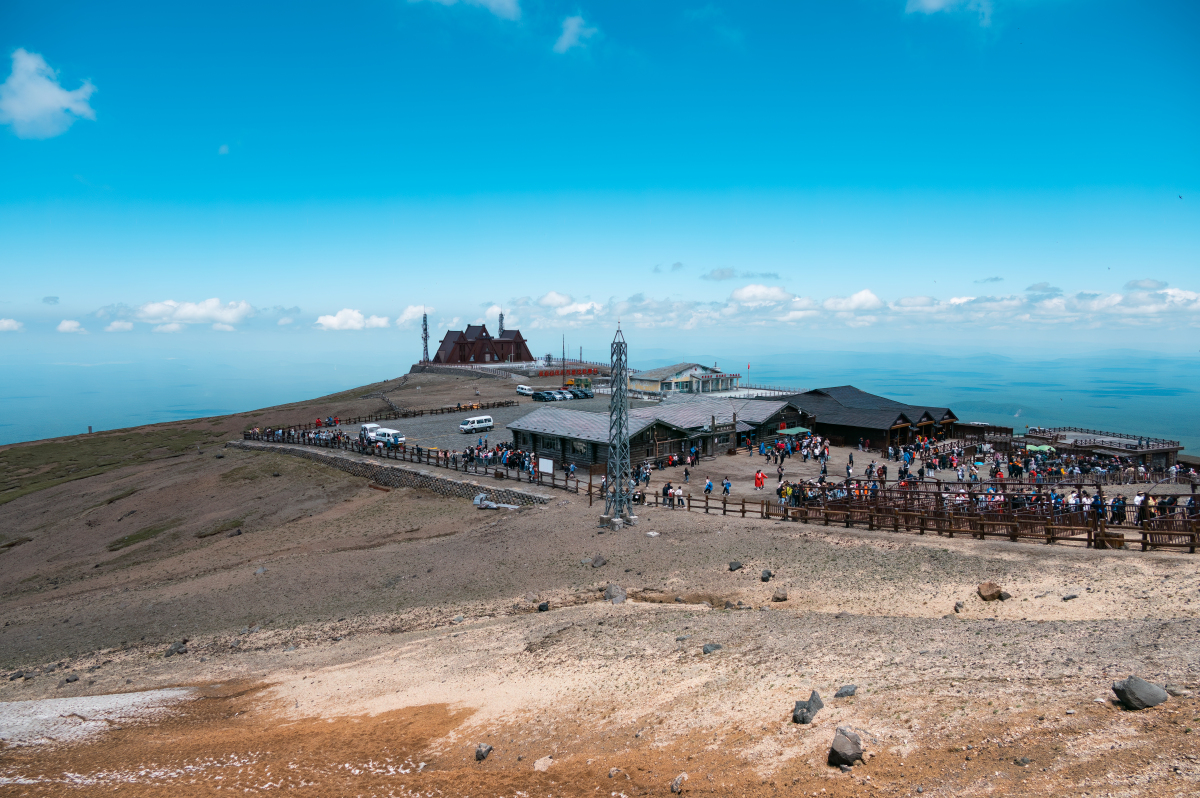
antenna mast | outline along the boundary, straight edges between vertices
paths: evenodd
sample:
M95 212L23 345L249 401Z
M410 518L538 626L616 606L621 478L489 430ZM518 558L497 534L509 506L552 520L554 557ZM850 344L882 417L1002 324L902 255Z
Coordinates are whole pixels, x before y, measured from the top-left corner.
M422 336L423 348L422 363L429 363L429 355L428 342L429 338L428 325L428 316L423 309L422 326Z
M627 345L619 327L611 345L611 385L610 418L607 466L607 489L605 501L605 516L601 519L602 523L618 519L629 521L632 515L631 476L631 457L629 437Z

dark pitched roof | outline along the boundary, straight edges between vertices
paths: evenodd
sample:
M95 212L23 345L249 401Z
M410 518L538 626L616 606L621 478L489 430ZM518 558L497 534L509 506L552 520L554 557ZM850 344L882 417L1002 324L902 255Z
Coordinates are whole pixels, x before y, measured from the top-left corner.
M791 396L788 400L792 405L806 414L812 416L820 423L869 429L889 429L899 424L913 424L914 418L908 414L912 409L895 402L895 406L875 407L847 407L823 391L811 391L806 393Z
M468 340L473 341L479 338L482 334L486 334L486 325L468 325L466 329L465 334Z
M508 429L547 435L604 443L608 443L609 425L609 418L607 414L553 407L542 407L507 425ZM653 425L655 419L635 419L631 413L629 431L631 437Z
M732 423L733 414L737 415L739 426L744 422L754 425L761 424L784 408L788 403L783 400L761 400L745 398L710 397L690 395L672 395L656 406L641 408L630 411L630 417L652 417L682 429L708 429L714 415L719 423Z
M524 338L521 335L519 330L514 329L510 329L502 332L498 337L501 340L513 340L519 337Z

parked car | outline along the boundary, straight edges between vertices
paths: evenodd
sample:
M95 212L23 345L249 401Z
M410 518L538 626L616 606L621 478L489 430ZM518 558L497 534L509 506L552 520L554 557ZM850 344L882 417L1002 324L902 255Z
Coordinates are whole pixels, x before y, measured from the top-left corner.
M582 399L589 398L586 394L582 389L574 388L569 388L568 391L575 399Z
M516 392L518 395L529 396L533 396L535 392L530 386L524 385L518 385L516 388Z
M460 423L459 428L462 433L467 433L487 431L494 428L493 420L491 416L479 416L469 418Z
M377 447L396 448L405 443L405 436L397 430L379 427L370 433L370 437Z
M543 402L554 401L553 397L550 396L548 392L544 391L537 391L532 394L533 400Z
M562 400L571 400L575 398L575 397L565 390L558 390L554 393Z

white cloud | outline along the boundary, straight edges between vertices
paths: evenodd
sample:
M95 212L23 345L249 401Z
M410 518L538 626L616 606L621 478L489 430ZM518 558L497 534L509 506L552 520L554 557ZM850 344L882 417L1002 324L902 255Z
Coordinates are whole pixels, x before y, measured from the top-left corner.
M0 85L0 124L11 124L18 138L33 139L50 138L64 133L78 118L95 119L95 114L88 101L95 88L89 81L84 81L78 89L68 91L59 84L56 71L51 68L40 54L30 53L23 49L17 49L12 55L12 71L4 83Z
M290 317L281 317L277 322L277 326L286 326L294 323L294 319Z
M323 330L359 330L371 328L380 328L389 326L388 317L374 316L366 317L360 310L345 308L332 315L323 315L318 317L316 326Z
M603 306L595 302L576 302L557 308L555 312L557 315L562 316L574 314L578 315L589 314L595 314L603 312Z
M741 304L753 307L757 307L789 301L795 296L776 286L768 286L760 284L751 284L734 290L731 295L731 299Z
M254 314L254 309L249 303L242 301L223 304L216 297L196 303L168 300L143 304L137 311L137 319L154 324L165 324L220 323L228 325L238 324Z
M433 312L435 308L413 305L409 305L404 310L396 319L396 327L406 327L413 325L421 320L423 314Z
M213 323L212 328L214 331L231 332L236 331L236 328L230 325L223 323Z
M547 307L562 307L568 305L573 301L571 297L552 290L545 294L538 300L538 304Z
M852 311L875 310L883 307L883 302L872 292L868 289L864 289L848 297L832 297L825 300L824 307L831 311Z
M176 322L169 323L161 324L152 329L154 333L176 333L181 332L184 328L183 324Z
M1167 287L1168 283L1152 279L1142 279L1138 280L1132 280L1126 283L1125 288L1132 291L1155 291L1163 289Z
M964 10L977 12L980 26L990 26L993 9L993 0L907 0L906 13L916 13L931 14L946 11Z
M127 332L133 330L133 323L128 321L115 320L104 328L106 332Z
M15 319L7 318L0 318L0 332L13 332L23 330L23 324Z
M587 26L582 16L576 15L565 18L562 23L562 32L553 47L553 51L560 54L565 53L573 47L582 46L583 41L598 33L598 28Z
M461 0L466 5L483 7L500 18L511 20L519 20L521 12L518 0ZM460 0L433 0L441 5L450 6L456 5ZM419 0L410 0L411 3Z
M85 333L87 332L77 320L62 320L57 327L57 331L61 333Z

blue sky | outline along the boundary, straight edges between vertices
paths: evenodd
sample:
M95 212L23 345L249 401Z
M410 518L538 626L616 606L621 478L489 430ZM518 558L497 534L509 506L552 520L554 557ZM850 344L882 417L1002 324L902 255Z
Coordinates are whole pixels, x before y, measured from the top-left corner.
M0 220L0 352L6 357L109 358L148 353L390 352L409 363L418 354L417 315L428 306L435 331L505 314L542 351L557 348L561 336L599 357L619 318L638 347L734 356L760 348L801 352L805 346L902 347L1138 347L1194 353L1200 314L1200 47L1200 4L1063 0L860 0L772 3L594 3L506 0L327 3L68 3L48 1L0 4Z

